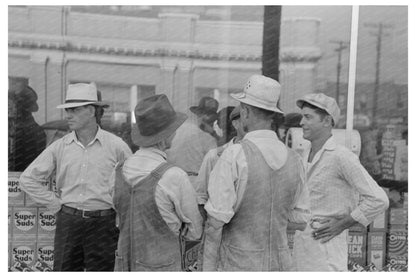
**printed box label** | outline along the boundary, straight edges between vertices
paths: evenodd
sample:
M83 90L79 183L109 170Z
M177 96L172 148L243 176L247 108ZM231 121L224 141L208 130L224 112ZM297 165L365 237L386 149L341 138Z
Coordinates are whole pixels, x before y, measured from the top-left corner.
M8 199L9 205L16 206L23 206L24 204L24 193L21 189L19 184L19 180L21 173L22 172L8 172Z
M37 208L14 207L13 212L13 240L31 240L36 239L37 229Z
M348 235L348 259L357 263L363 266L367 265L366 264L366 233L358 232L349 232Z
M39 208L38 217L38 238L41 239L53 240L55 232L56 226L56 218L55 214L51 212L44 208Z
M53 241L49 241L51 242L38 242L37 249L37 256L39 261L45 262L48 266L52 268L53 267L54 255L54 248Z
M14 242L13 244L12 242L11 257L11 263L13 264L16 262L22 262L30 266L33 264L36 258L35 243L33 242Z

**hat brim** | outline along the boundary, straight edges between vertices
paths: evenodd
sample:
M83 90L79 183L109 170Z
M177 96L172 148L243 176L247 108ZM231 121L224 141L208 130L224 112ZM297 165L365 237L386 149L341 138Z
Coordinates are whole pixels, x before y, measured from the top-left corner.
M325 111L331 116L334 121L335 126L338 122L339 120L339 116L338 118L334 118L337 116L335 116L329 112L327 108L318 102L313 101L304 99L300 99L296 101L296 104L301 110L302 108L303 103L307 103L311 105L321 109Z
M255 102L249 98L241 96L245 95L245 92L238 92L240 93L236 93L230 94L232 98L242 103L266 110L275 112L283 114L285 113L276 107L272 107L260 104L261 103Z
M131 137L133 143L138 146L145 147L153 145L161 141L166 138L167 138L177 130L185 121L188 117L187 115L183 113L177 112L176 115L176 119L166 128L160 132L154 135L150 136L145 136L141 135L136 123L132 126Z
M218 114L215 112L209 111L199 108L201 107L195 106L191 106L189 109L191 112L197 115L205 114L209 115L214 114Z
M303 103L307 103L314 106L324 110L328 112L326 108L327 107L325 107L321 104L317 102L312 101L304 99L300 99L296 101L296 104L301 110Z
M109 106L107 103L103 102L95 102L91 101L93 102L81 102L67 103L59 105L55 108L62 109L71 108L83 106L88 105L93 105L100 106L104 108L108 108Z

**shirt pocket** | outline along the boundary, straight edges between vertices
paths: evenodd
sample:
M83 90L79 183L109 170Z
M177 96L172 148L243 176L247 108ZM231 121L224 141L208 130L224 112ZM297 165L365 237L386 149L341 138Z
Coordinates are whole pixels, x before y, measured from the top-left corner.
M231 245L226 245L222 245L224 257L222 266L224 271L261 271L262 269L264 257L265 252L264 249L244 249Z
M278 254L279 270L282 271L294 271L295 267L291 252L289 248L287 247L282 247L278 248Z
M136 266L135 271L172 271L172 269L170 267L174 264L175 260L171 259L172 260L169 260L161 262L154 262L154 263L139 261L141 260L136 260L135 264ZM157 259L157 257L154 258Z

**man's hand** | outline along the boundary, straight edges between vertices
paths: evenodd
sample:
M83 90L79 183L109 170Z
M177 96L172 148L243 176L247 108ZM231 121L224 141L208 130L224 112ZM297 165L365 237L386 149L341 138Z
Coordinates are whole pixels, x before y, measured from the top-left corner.
M346 216L341 218L337 217L338 218L329 218L319 222L322 224L320 228L316 229L312 232L312 235L315 240L321 240L321 243L325 243L329 241L341 233L346 229L355 224L357 222L349 215Z

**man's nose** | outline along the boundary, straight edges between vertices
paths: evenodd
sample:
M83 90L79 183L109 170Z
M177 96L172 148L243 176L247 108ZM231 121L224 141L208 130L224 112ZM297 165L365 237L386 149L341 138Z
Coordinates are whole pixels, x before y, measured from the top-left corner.
M66 111L65 117L67 120L71 118L72 118L72 114L70 112Z
M299 124L301 127L304 125L304 119L303 116Z

